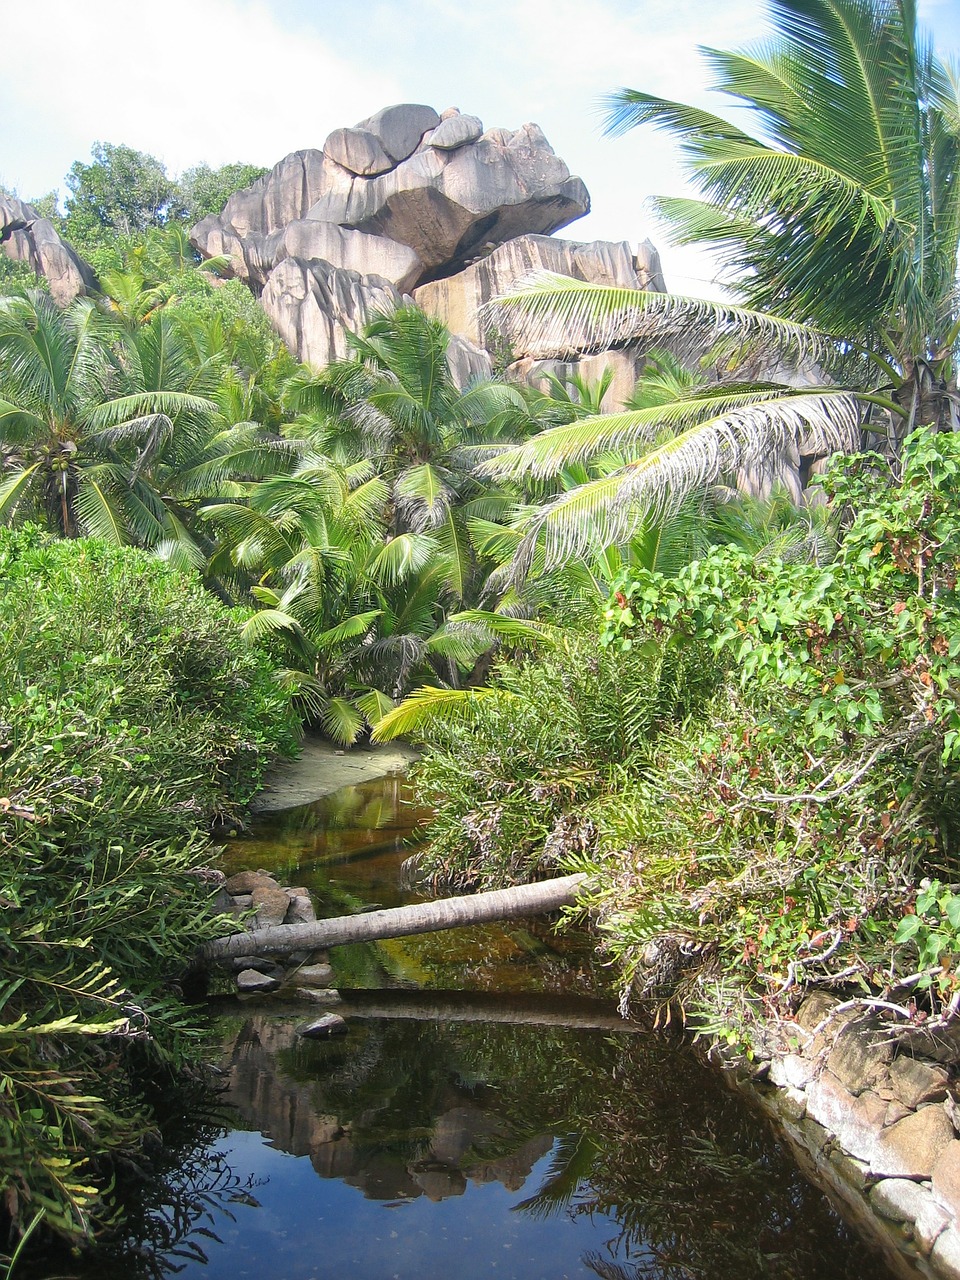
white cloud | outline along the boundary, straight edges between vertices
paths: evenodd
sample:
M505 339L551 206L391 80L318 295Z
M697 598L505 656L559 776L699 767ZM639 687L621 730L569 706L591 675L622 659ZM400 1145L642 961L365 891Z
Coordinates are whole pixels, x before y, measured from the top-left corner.
M50 171L56 162L62 175L74 159L86 157L93 140L119 141L156 155L174 172L204 160L214 165L238 159L270 165L292 149L321 145L329 129L368 115L371 105L396 100L396 80L388 70L366 69L362 77L350 62L333 54L325 41L307 32L284 29L268 4L233 0L165 0L164 4L124 0L38 0L7 6L3 19L4 54L0 88L5 140L0 159L0 176L33 195L59 180Z

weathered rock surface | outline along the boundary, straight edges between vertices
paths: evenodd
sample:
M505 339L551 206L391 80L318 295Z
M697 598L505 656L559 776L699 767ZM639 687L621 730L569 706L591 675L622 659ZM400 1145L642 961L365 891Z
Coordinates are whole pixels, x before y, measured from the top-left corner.
M405 292L418 280L424 267L414 251L385 237L375 236L314 220L298 219L267 235L255 231L241 235L229 227L213 227L207 240L208 252L230 259L229 273L247 282L257 293L264 286L272 270L288 257L323 260L333 266L366 274L380 275Z
M483 125L479 117L457 113L442 120L439 125L424 137L421 145L443 150L453 150L478 140L483 132Z
M50 221L41 217L34 207L13 197L0 193L0 248L8 258L28 264L37 276L47 279L52 299L61 307L78 297L96 288L96 277L92 269L60 235Z
M255 969L251 968L243 970L237 975L236 982L238 990L242 993L253 994L268 992L275 990L280 986L279 978L261 972Z
M597 283L664 290L657 253L647 241L636 257L627 242L580 242L556 239L544 235L524 234L516 237L457 274L424 284L414 291L414 300L429 314L437 317L453 331L486 346L495 336L497 321L481 310L491 299L505 292L535 271L547 271ZM538 358L543 353L515 346L514 356Z
M396 164L408 158L417 148L425 134L441 124L441 117L433 108L420 104L400 104L384 108L359 123L355 128L368 133L378 140L384 152Z
M489 130L473 143L448 151L429 146L416 152L391 171L372 178L355 177L341 168L347 182L331 171L324 190L310 210L309 217L387 236L413 248L428 268L448 273L466 265L476 252L530 232L548 234L589 212L589 196L580 178L572 177L563 161L553 151L538 126L528 124L515 131Z
M392 310L401 300L400 292L387 280L377 275L361 275L354 271L340 269L322 260L304 260L292 257L284 260L270 275L261 298L264 309L285 344L302 361L320 367L347 355L346 331L359 331L375 312Z
M260 179L230 197L220 215L209 215L191 230L191 241L204 256L213 256L221 252L220 248L207 247L209 239L229 228L231 232L242 237L252 232L268 235L293 221L303 218L321 193L325 158L322 150L306 149L289 154Z
M331 133L324 144L324 154L357 176L374 176L390 170L396 162L386 153L375 135L362 128L340 128Z
M443 119L430 107L406 104L386 108L351 129L336 129L326 140L323 151L312 149L289 154L270 173L231 197L220 215L207 217L192 229L192 242L204 256L229 254L236 270L254 279L269 261L274 245L243 244L251 235L266 238L303 219L366 232L404 245L416 252L425 272L450 273L464 266L479 248L484 251L520 234L551 232L589 211L589 196L580 179L573 177L536 125L526 124L516 131L483 129L477 118L455 114ZM362 274L378 271L374 263L366 262Z

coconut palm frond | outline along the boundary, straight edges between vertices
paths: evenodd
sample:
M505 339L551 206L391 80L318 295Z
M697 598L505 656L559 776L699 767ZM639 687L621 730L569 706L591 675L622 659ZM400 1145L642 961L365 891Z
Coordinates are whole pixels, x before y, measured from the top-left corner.
M386 742L402 736L421 737L430 732L431 728L439 723L469 721L481 700L492 698L506 700L514 696L502 689L486 688L473 688L465 690L456 690L425 686L411 694L378 722L371 736L373 742Z
M361 735L365 726L364 716L354 703L342 697L332 697L327 701L320 718L322 729L333 741L345 747L353 745Z
M270 636L283 632L301 636L302 632L299 622L290 614L278 609L264 608L254 612L241 628L241 636L246 643L253 645Z
M487 302L485 314L495 315L500 325L506 325L523 351L538 358L567 358L643 341L670 342L672 347L702 350L723 333L733 331L749 333L782 349L816 358L832 349L836 342L828 333L763 312L730 304L668 294L586 282L547 272L536 272L523 279L509 292Z
M592 460L607 452L640 452L664 437L765 402L779 403L791 398L811 395L811 388L795 389L779 386L750 384L741 386L671 387L672 400L647 407L581 419L573 423L548 429L485 463L479 470L483 475L500 480L522 480L528 477L543 478L554 476L577 463Z
M371 689L354 699L355 704L371 727L375 727L388 714L394 709L394 701L378 689Z
M37 463L18 470L0 482L0 521L6 521L12 518L18 504L29 492L32 483L37 475L41 465Z
M367 610L345 619L336 625L321 632L313 638L318 652L328 652L341 647L349 641L360 638L367 634L371 626L382 614L382 610Z
M612 474L583 484L533 511L522 524L524 535L513 564L520 577L528 573L538 546L543 549L545 570L578 556L589 557L611 543L623 543L650 520L661 520L673 513L691 495L779 450L787 440L802 438L809 453L853 450L859 442L859 408L854 395L843 391L810 395L792 395L747 405L682 432Z
M387 586L395 586L423 569L437 555L438 543L434 538L421 534L401 534L387 542L378 552L369 565L370 576Z

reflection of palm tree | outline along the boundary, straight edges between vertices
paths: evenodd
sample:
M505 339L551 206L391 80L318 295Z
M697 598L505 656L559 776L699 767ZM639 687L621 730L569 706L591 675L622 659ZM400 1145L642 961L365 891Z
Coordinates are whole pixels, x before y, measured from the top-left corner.
M572 1133L563 1135L556 1140L551 1158L551 1162L543 1181L535 1194L514 1207L514 1211L527 1213L538 1220L544 1220L567 1209L588 1178L593 1166L598 1150L595 1140L588 1135Z

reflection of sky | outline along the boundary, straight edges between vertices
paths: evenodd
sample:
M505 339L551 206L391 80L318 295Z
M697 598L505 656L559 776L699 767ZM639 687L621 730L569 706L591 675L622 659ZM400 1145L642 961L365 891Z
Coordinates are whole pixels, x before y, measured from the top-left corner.
M190 1264L180 1274L190 1280L430 1280L562 1280L566 1277L596 1277L580 1260L587 1250L603 1251L607 1241L617 1238L617 1224L606 1217L572 1218L566 1211L545 1220L510 1211L541 1184L550 1163L549 1155L536 1165L522 1192L509 1192L501 1184L468 1185L466 1195L434 1203L423 1197L400 1204L365 1200L362 1192L339 1181L318 1178L307 1158L293 1157L266 1146L259 1133L233 1132L218 1145L243 1185L251 1178L250 1193L260 1202L260 1209L238 1203L231 1206L236 1222L219 1215L209 1226L224 1243L194 1237L209 1256L209 1265Z

